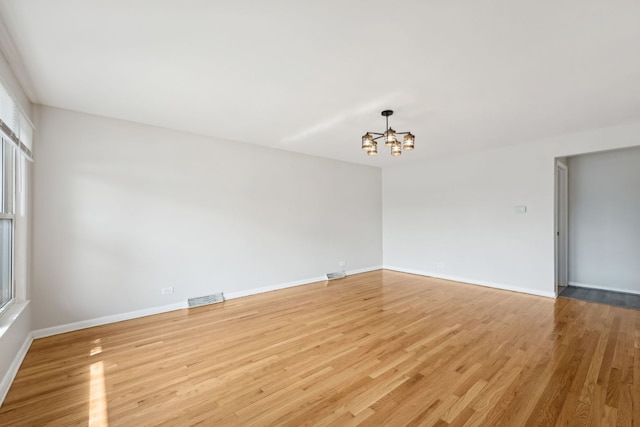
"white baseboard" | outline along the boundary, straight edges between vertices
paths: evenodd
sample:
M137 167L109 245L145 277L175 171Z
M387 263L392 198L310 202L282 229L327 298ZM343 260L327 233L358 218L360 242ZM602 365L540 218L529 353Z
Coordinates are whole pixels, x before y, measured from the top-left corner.
M15 356L8 370L0 382L0 407L4 401L14 379L30 347L33 340L33 337L31 333L29 333L26 338L18 352Z
M224 296L225 300L233 299L272 291L284 289L297 286L305 285L313 283L327 280L325 275L316 277L280 284L244 290L233 292L224 292Z
M431 277L459 282L493 288L529 294L552 298L556 298L555 292L547 292L534 289L518 287L509 285L473 279L427 272L417 270L385 265L383 268L389 270Z
M36 339L64 333L101 325L118 322L151 315L158 314L181 309L189 307L187 301L168 305L149 308L130 312L117 314L65 324L37 330L33 331L33 338Z
M634 290L617 288L606 286L602 286L582 283L580 282L569 281L568 284L570 286L584 288L609 291L615 292L626 293L640 295L640 290Z
M318 282L322 282L327 280L327 276L316 276L318 277L309 278L301 280L275 285L234 292L224 293L225 299L231 299L263 293L297 286L305 285ZM382 268L382 266L375 266L366 268L344 271L347 276L378 270Z
M358 274L374 271L383 269L383 265L379 265L377 266L370 267L359 269L349 270L345 271L347 276Z
M188 308L188 301L178 303L150 308L91 319L40 329L33 331L33 338L36 339L78 330L126 320ZM319 276L276 285L231 292L224 292L225 299L232 299L298 286L319 282L327 280L325 276ZM381 265L371 267L346 271L347 276L381 269Z

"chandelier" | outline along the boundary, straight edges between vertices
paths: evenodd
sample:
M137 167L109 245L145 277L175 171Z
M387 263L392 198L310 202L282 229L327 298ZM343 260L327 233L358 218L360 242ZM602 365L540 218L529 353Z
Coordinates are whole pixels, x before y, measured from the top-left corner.
M384 133L368 132L362 137L362 149L366 151L369 156L377 155L377 144L376 140L383 138L385 147L391 147L391 156L398 156L402 154L402 149L407 150L414 150L414 144L415 136L409 132L397 132L389 127L389 117L393 114L393 110L385 110L380 113L386 118L386 129ZM398 135L404 135L402 144L398 139Z

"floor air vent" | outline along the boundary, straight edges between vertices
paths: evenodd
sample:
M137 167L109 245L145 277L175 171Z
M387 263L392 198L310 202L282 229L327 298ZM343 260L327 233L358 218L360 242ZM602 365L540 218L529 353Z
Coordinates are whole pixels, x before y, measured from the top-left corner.
M188 299L189 308L197 307L201 306L220 302L224 302L224 297L222 292L210 295L193 298Z
M331 280L345 278L346 276L345 272L344 271L340 271L340 272L327 273L326 275L328 280Z

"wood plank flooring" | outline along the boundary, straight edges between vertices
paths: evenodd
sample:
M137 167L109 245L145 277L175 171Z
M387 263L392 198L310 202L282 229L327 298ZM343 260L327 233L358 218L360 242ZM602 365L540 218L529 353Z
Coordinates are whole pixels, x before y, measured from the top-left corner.
M640 425L640 311L565 299L556 300L382 270L330 282L313 284L237 299L197 309L182 310L35 340L0 411L0 426L82 425L99 426L266 426L270 425L465 426Z

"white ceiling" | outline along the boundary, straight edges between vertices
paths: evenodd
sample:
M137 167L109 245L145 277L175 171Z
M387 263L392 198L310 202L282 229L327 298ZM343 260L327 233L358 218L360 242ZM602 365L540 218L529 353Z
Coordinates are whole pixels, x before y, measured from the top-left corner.
M527 142L554 135L640 119L640 0L459 0L398 0L383 2L375 0L245 0L0 0L0 12L33 83L34 102L95 114L370 165L387 166L497 146ZM384 131L383 108L397 111L390 123L397 131L412 131L416 136L416 149L393 159L386 150L371 159L358 147L364 131Z

